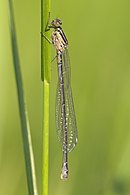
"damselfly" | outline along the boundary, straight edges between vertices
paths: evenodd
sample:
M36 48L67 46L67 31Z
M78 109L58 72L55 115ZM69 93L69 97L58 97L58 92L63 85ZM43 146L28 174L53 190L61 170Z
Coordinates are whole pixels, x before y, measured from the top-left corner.
M78 138L75 113L72 94L71 86L70 81L70 69L69 64L70 64L68 52L68 42L64 32L63 31L61 25L62 25L62 21L60 19L56 18L57 19L52 20L51 25L47 24L46 31L50 30L51 28L54 29L52 33L52 42L44 35L42 34L47 40L55 46L58 70L58 81L56 99L56 122L58 138L62 145L63 157L62 167L61 174L61 179L66 180L68 177L68 153L76 146L78 139Z

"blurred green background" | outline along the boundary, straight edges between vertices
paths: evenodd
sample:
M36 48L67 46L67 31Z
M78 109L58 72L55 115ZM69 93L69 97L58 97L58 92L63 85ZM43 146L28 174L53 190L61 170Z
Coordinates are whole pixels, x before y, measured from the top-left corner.
M50 153L49 176L49 195L129 195L130 193L130 85L130 10L129 12L130 2L127 0L92 1L90 0L70 1L52 0L51 5L51 19L58 17L63 20L63 28L69 40L69 49L71 64L71 75L72 85L79 136L79 141L77 146L73 152L69 154L70 169L68 181L64 182L60 180L60 176L62 155L61 148L57 140L55 121L55 101L57 78L57 71L56 62L51 63L51 84L50 107ZM1 0L0 7L0 195L28 195L21 134L16 87L12 58L9 29L7 1ZM14 1L14 5L16 28L24 87L29 115L35 159L39 195L41 195L41 178L42 118L43 109L42 84L40 77L40 11L40 1L28 0ZM52 60L55 55L55 51L52 46Z

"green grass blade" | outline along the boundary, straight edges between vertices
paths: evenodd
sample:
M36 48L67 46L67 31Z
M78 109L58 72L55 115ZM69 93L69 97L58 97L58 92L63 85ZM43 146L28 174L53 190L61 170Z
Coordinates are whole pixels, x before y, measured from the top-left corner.
M49 157L49 92L50 94L49 89L50 91L49 86L49 85L45 80L43 83L44 96L43 97L43 123L44 121L43 126L43 157L42 178L43 182L41 183L43 184L42 187L42 194L44 195L48 195L48 173Z
M44 81L46 80L49 84L50 82L50 45L41 35L41 80ZM47 38L50 34L50 32L49 31L45 32L45 28L47 24L49 18L50 8L50 0L41 0L41 32L47 36Z
M18 50L17 43L16 33L14 19L14 14L13 9L12 0L9 0L9 10L10 28L11 42L13 58L13 62L14 66L16 81L17 90L18 98L19 109L21 125L23 142L24 153L26 170L28 187L29 195L36 195L38 194L37 190L36 179L34 163L33 151L32 146L31 136L30 131L30 127L28 118L28 114L25 102L22 79L20 67L20 63Z
M51 60L50 55L50 45L42 36L41 39L41 78L43 82L43 94L44 92L43 99L43 152L42 156L43 160L42 165L42 195L48 195L48 173L49 155L49 112L50 92L50 64ZM45 27L47 23L49 15L50 9L50 0L41 0L41 32L45 33ZM48 36L50 33L48 32L44 35Z

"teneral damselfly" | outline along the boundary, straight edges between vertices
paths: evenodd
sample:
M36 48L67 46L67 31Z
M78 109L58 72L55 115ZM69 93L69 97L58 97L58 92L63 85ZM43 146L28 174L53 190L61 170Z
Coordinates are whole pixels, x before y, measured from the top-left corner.
M62 21L60 19L56 18L57 19L52 20L51 25L47 24L46 31L51 29L52 28L53 29L52 36L52 42L44 35L42 34L47 40L55 46L58 70L58 83L57 87L56 104L56 122L58 138L62 145L63 154L63 158L61 174L61 179L66 180L68 177L68 153L76 146L78 139L78 138L75 113L72 94L70 79L70 68L69 66L70 64L68 52L68 42L64 32L63 31L61 25L62 25Z

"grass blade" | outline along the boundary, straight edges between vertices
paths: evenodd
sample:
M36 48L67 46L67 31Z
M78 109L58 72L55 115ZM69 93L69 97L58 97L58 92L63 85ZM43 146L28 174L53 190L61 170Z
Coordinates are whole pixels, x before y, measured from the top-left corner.
M22 77L20 67L19 53L18 50L16 34L14 18L14 14L13 9L12 0L9 0L9 10L10 28L11 42L13 58L13 62L14 66L16 81L17 90L18 98L19 109L21 125L22 133L23 146L24 150L25 164L26 168L27 180L29 195L36 195L38 194L37 190L36 179L34 163L33 151L32 146L31 136L30 131L30 127L28 118L28 114L26 106L23 88Z

